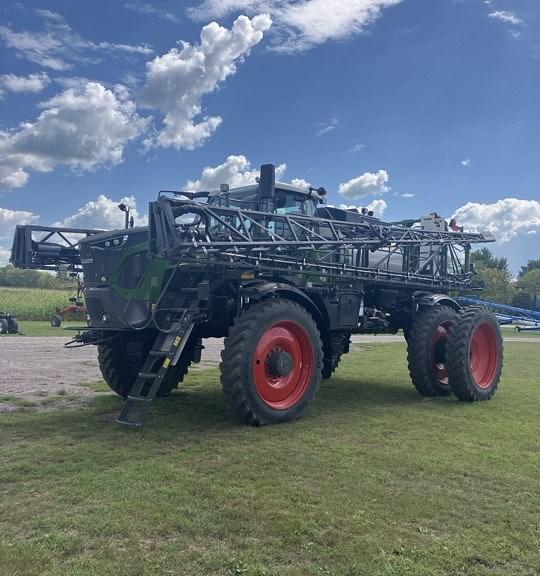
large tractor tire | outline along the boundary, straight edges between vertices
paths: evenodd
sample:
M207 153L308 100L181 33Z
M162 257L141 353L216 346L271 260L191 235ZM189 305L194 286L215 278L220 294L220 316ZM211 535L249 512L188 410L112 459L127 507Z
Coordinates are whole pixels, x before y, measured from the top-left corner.
M479 401L488 400L496 393L503 365L503 342L498 321L492 313L486 310L478 308L470 308L462 311L453 327L448 339L447 352L447 363L449 379L452 390L459 399L465 401Z
M430 397L439 396L448 396L452 391L449 382L449 376L446 365L446 350L448 338L458 317L457 311L447 306L442 305L426 308L418 312L407 335L408 363L409 371L413 384L418 392L422 395Z
M350 338L351 334L348 333L331 339L330 348L327 358L325 358L322 373L322 379L330 379L334 373L338 368L343 355L349 352L350 344Z
M230 329L221 356L221 381L226 401L244 423L256 426L272 423L286 422L300 417L317 393L321 378L323 355L320 333L314 320L307 310L298 304L285 298L265 301L252 305L241 314Z
M1 320L0 318L0 334L7 334L8 332L8 323L7 319L2 318Z
M123 398L128 395L147 356L152 346L152 339L139 337L135 339L120 336L106 343L98 345L98 356L99 366L104 379L112 390ZM159 397L168 396L183 380L194 357L199 340L191 337L175 367L170 367L157 393ZM155 362L160 362L164 359L158 358Z

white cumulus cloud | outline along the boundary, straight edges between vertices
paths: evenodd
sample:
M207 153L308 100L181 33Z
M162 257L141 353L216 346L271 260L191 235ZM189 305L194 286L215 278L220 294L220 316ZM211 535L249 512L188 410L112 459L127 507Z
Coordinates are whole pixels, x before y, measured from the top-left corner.
M16 225L28 224L35 223L39 216L29 211L19 210L13 210L0 207L0 240L9 240L13 237L13 233Z
M296 186L300 188L308 189L311 187L311 183L306 180L302 178L293 178L290 182L291 185Z
M385 200L381 199L375 199L366 206L361 206L344 204L340 204L339 208L347 210L354 209L359 211L363 208L365 208L369 211L372 211L375 217L381 218L386 210L388 206Z
M131 210L130 214L134 217L135 225L147 225L147 220L146 216L142 216L137 210L137 205L135 197L129 196L114 200L102 194L95 200L88 202L78 209L76 213L65 218L61 221L54 224L56 226L60 226L78 228L92 228L108 230L113 229L120 229L124 228L125 214L119 210L118 205L121 202L129 206Z
M374 215L378 217L382 217L388 206L386 202L382 199L375 199L366 206L369 211L373 211Z
M330 3L326 0L307 0L299 2L288 3L280 9L280 21L285 29L285 35L281 44L275 47L282 52L304 50L327 41L343 39L362 32L380 16L382 9L399 3L402 0L334 0Z
M6 74L0 75L0 95L6 91L17 93L22 93L26 92L33 93L37 93L42 91L49 85L50 80L46 73L35 73L24 76L19 76L12 74Z
M492 233L499 242L506 242L522 233L527 233L540 229L540 202L533 200L528 200L513 198L506 198L492 203L481 203L469 202L456 210L452 217L456 219L459 225L464 226L467 231L478 232L487 231Z
M4 266L8 264L11 252L9 248L0 247L0 266Z
M16 225L30 224L35 223L39 218L39 216L29 211L21 210L14 210L0 207L0 267L8 264L11 252L10 248L12 241Z
M214 167L208 166L203 169L200 177L195 180L188 180L184 188L188 192L218 190L221 183L229 184L231 188L254 184L256 178L259 174L259 168L252 169L250 161L243 155L229 155L223 163ZM286 164L281 164L276 167L276 179L279 180L283 177L286 169Z
M200 5L188 9L188 13L193 19L202 20L213 18L221 18L229 14L241 11L252 13L259 11L268 12L276 23L276 35L273 42L273 48L278 51L285 52L302 51L330 40L340 40L363 32L379 18L383 9L400 3L402 0L325 0L204 0Z
M382 169L375 172L365 172L359 176L342 183L338 187L339 194L348 199L353 199L365 197L371 195L382 195L390 191L390 187L388 186L389 178L387 171Z
M125 145L145 130L148 121L138 115L126 89L120 86L109 90L97 82L88 82L83 87L66 89L41 105L42 111L35 121L22 123L18 130L0 132L0 188L23 187L28 179L28 171L48 172L61 163L76 169L89 170L99 166L115 165L122 161Z
M217 89L224 80L236 72L238 64L249 54L251 49L262 40L264 32L271 27L271 19L265 13L250 18L242 15L236 19L230 29L221 26L214 21L201 29L200 43L192 45L186 42L180 42L179 46L147 63L147 73L146 84L140 95L140 103L147 107L157 109L164 115L162 128L145 144L180 149L193 149L208 139L222 122L222 117L204 115L201 98Z

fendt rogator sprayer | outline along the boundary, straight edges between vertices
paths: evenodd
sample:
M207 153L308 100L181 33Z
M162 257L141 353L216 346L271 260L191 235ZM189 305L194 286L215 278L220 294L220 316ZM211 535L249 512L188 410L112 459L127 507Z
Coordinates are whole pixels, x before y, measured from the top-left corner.
M275 182L274 165L263 165L257 184L231 190L224 184L218 192L163 192L149 206L149 226L107 231L21 226L16 231L11 259L15 266L80 271L84 274L84 293L89 321L74 340L78 345L97 344L100 368L108 385L126 401L117 421L140 426L154 397L168 395L183 380L191 363L200 360L203 338L225 337L220 377L226 401L243 421L253 425L289 421L301 415L317 393L321 379L330 377L349 348L352 333L395 333L402 328L408 344L408 364L414 387L425 396L446 396L453 392L462 401L488 400L496 391L502 367L502 341L499 326L493 314L480 308L462 308L452 296L470 289L474 273L468 260L472 244L494 240L490 236L466 232L454 225L448 231L445 221L434 213L418 222L385 223L368 213L325 206L323 188L304 190Z

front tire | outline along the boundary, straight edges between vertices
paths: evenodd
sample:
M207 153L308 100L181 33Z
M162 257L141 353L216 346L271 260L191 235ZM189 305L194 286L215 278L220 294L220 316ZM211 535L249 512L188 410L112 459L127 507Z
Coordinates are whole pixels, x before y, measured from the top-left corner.
M106 343L98 344L98 356L99 366L104 379L111 389L120 396L125 398L130 392L138 374L141 369L148 354L152 347L153 339L145 335L136 338L120 336ZM190 337L176 365L169 368L163 380L157 393L158 397L168 396L183 380L194 357L196 347L198 340ZM163 361L160 359L155 362Z
M472 402L488 400L496 393L503 365L503 342L499 324L495 316L489 311L478 308L470 308L464 310L460 315L448 339L447 360L449 379L453 391L460 400Z
M317 393L320 384L323 358L321 338L315 321L305 308L285 298L265 301L252 305L241 314L230 329L221 356L221 381L226 401L244 423L257 426L272 423L286 422L300 417Z
M447 306L439 305L426 308L417 313L407 338L408 362L409 372L413 383L417 391L422 395L430 397L451 395L451 391L446 364L446 345L453 326L458 317L456 311Z

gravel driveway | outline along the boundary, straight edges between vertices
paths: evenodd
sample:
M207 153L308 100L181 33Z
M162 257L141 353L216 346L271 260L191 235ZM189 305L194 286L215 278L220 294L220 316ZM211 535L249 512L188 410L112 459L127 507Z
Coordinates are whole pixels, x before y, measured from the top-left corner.
M17 405L9 402L9 397L14 397L20 400L39 404L44 398L52 396L60 401L65 397L73 402L75 397L80 402L94 395L95 391L86 384L103 379L98 367L96 348L91 346L67 350L62 347L68 338L61 337L27 337L23 336L11 337L0 337L0 398L8 396L0 404L0 412L16 409ZM219 364L223 339L206 339L201 363L193 367L197 369L215 367ZM351 341L356 344L375 343L404 342L401 335L354 335ZM532 339L508 336L505 342L540 342L540 338ZM47 402L48 407L53 403Z

